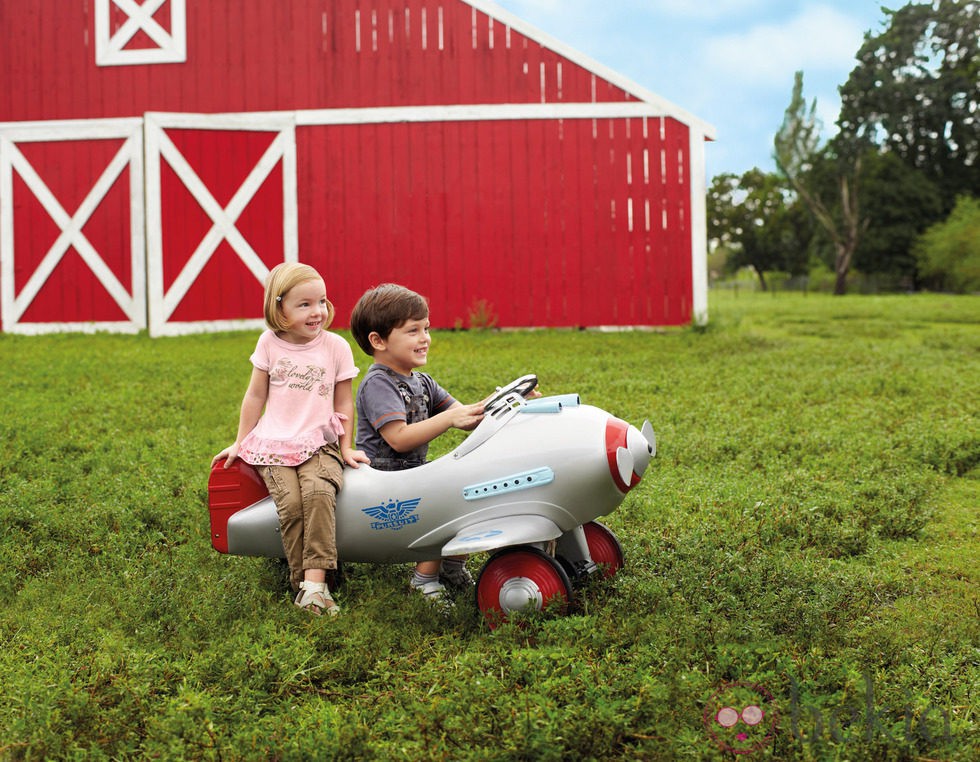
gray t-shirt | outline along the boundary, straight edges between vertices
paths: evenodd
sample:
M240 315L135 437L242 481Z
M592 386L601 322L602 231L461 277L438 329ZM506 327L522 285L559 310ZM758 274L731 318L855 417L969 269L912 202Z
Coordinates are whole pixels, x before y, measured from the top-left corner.
M389 471L415 467L425 463L428 447L426 443L409 452L399 453L392 449L380 434L380 429L392 421L404 421L409 424L424 420L452 406L457 401L426 373L413 371L410 376L404 376L383 365L374 363L358 386L356 401L357 413L357 447L365 452L371 460L371 468Z

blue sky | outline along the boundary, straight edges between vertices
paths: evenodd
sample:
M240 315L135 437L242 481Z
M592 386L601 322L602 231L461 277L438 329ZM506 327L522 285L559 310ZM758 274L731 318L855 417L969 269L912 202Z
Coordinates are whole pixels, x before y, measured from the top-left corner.
M846 82L866 32L881 32L886 17L878 0L619 0L496 0L497 4L554 37L710 123L717 129L717 141L706 146L708 179L721 172L742 173L754 167L773 171L772 140L790 100L795 70L804 71L804 95L808 102L816 98L818 111L828 137L833 131L840 104L837 88ZM900 7L904 2L891 2L890 7Z

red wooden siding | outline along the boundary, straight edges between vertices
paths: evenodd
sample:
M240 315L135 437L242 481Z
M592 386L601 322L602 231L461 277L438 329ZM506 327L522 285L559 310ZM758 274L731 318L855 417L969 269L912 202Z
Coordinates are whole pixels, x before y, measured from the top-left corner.
M623 90L461 1L449 0L215 0L186 2L187 60L182 64L94 67L95 21L91 0L0 2L0 29L4 30L0 63L3 82L30 82L32 86L0 88L0 122L134 116L150 111L206 113L305 109L481 103L551 103L636 100ZM139 32L127 48L148 46L146 36ZM125 21L112 2L113 32ZM166 3L158 22L169 24Z
M300 128L298 134L299 246L301 259L323 269L331 297L344 313L367 286L388 280L409 284L432 299L435 326L468 325L468 314L480 299L491 303L503 326L679 323L690 319L690 201L678 180L687 170L676 147L688 140L688 129L674 120L644 119L548 120L351 125Z

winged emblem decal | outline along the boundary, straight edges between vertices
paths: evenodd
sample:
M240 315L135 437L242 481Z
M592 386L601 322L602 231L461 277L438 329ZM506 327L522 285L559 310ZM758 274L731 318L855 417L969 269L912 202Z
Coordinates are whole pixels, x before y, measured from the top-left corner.
M419 517L415 512L421 501L421 497L404 500L389 500L379 505L362 509L363 512L375 520L370 525L371 529L378 530L390 529L396 530L418 521Z

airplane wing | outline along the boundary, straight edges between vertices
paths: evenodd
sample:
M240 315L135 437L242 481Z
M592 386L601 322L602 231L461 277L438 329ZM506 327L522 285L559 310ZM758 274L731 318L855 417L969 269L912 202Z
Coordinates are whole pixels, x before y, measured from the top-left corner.
M442 556L463 555L496 549L506 546L549 541L557 538L564 533L551 519L536 515L516 515L484 521L470 525L457 533L455 537L442 547Z

